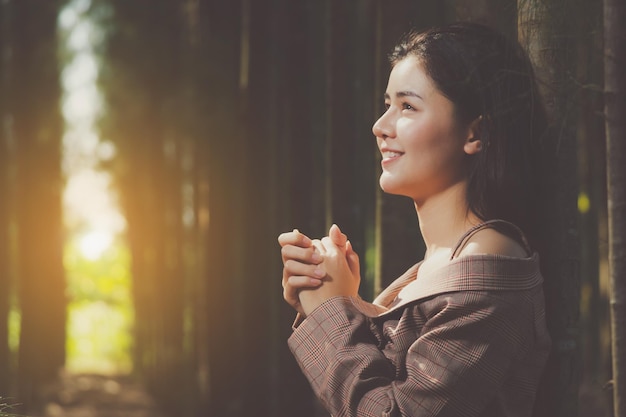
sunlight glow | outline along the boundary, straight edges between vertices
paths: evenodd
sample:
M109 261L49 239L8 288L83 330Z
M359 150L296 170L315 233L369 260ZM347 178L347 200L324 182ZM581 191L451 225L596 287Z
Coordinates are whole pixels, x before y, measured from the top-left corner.
M66 347L67 355L65 367L71 372L127 373L132 370L132 339L133 311L130 290L130 254L123 238L127 222L121 213L112 174L103 167L103 162L110 161L117 153L113 142L100 137L99 124L103 109L103 98L98 86L98 79L101 67L98 51L103 39L104 31L97 21L91 19L88 12L95 2L91 0L68 0L59 17L60 40L63 46L64 63L62 73L63 100L61 109L66 129L63 136L63 171L67 179L63 196L65 224L68 238L65 243L64 262L68 285L68 314Z
M83 236L80 240L79 245L81 254L87 259L93 261L99 259L106 250L110 247L113 242L113 236L109 233L101 231L92 231Z

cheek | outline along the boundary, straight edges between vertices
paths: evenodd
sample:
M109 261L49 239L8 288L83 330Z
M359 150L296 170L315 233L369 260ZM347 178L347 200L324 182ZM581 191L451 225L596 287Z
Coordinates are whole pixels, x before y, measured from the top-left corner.
M439 145L438 135L436 130L430 123L413 121L413 123L407 123L399 124L397 129L399 137L403 138L404 144L407 150L412 149L418 151L421 153L427 152L428 153Z
M435 169L441 169L445 168L450 169L462 162L464 155L463 146L464 142L463 138L459 136L458 132L450 128L450 126L433 123L420 123L422 124L407 125L403 131L403 138L405 138L405 149L411 152L411 157L417 158Z
M427 135L428 127L418 121L402 120L397 123L396 129L398 136L404 140L407 144L418 143L426 133Z

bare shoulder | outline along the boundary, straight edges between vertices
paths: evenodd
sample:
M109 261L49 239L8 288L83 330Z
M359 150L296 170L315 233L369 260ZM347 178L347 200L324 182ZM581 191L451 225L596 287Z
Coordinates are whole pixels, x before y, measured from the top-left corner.
M494 254L520 258L525 258L529 256L526 250L520 243L506 235L492 228L485 228L475 233L464 246L458 255L461 256L479 254Z

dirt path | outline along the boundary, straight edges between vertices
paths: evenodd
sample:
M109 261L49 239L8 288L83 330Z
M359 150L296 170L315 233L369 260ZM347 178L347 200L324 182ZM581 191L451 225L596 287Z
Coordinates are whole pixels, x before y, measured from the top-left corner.
M62 376L57 384L51 386L46 396L47 402L42 417L165 417L156 407L153 401L141 386L137 384L129 377L123 376L83 375L72 375L68 374Z

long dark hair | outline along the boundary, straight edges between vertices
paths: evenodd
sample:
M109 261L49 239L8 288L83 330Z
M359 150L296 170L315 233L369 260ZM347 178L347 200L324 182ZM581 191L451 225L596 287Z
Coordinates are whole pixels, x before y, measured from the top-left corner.
M441 93L453 102L457 121L466 124L478 119L478 133L483 145L482 152L469 156L467 201L468 209L483 220L498 218L508 220L521 226L532 241L536 232L537 222L536 215L539 204L537 191L541 184L543 140L547 127L547 118L538 90L533 69L527 54L517 42L508 39L496 30L480 24L463 22L419 32L408 33L390 55L391 66L408 56L416 57Z

